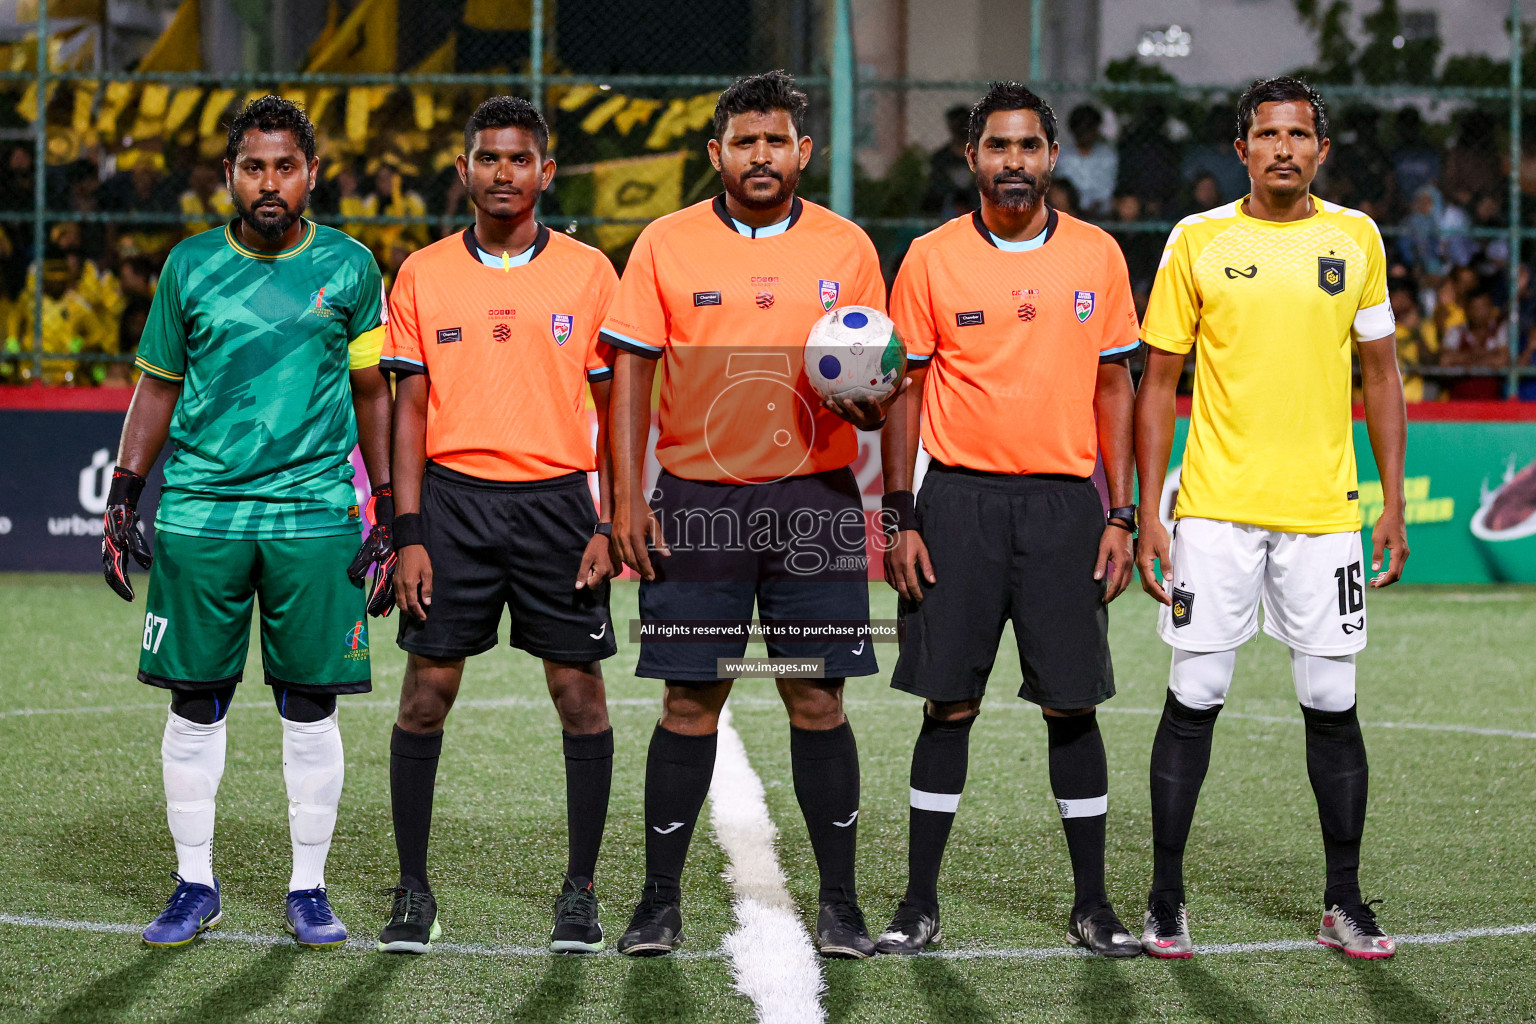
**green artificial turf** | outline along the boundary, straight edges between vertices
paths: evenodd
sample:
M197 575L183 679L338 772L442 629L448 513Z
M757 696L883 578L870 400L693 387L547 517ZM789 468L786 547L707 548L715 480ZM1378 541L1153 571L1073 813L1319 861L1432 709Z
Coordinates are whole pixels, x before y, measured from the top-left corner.
M564 791L558 726L536 660L504 649L473 659L446 740L434 820L431 864L447 941L476 948L416 958L302 951L277 941L289 856L278 725L253 649L252 671L231 715L228 768L221 788L215 863L223 888L225 938L174 951L146 951L133 935L0 923L0 1022L189 1021L752 1021L753 1006L733 991L719 941L734 925L724 859L706 824L696 835L685 881L689 957L635 962L611 954L578 960L517 951L544 942L564 857ZM1372 799L1361 878L1389 930L1400 935L1536 923L1534 738L1401 728L1411 723L1536 732L1536 589L1398 589L1371 596L1371 647L1360 657L1360 708L1372 765ZM0 914L138 928L157 912L172 883L157 753L166 699L134 680L142 608L121 603L94 577L0 575ZM1182 963L1025 957L889 959L825 965L831 1022L1154 1021L1536 1021L1536 937L1523 935L1404 947L1392 962L1356 963L1323 948L1204 956ZM1193 928L1197 943L1309 940L1317 930L1323 858L1285 650L1264 637L1243 649L1186 858ZM1017 700L1018 661L1007 635L971 745L970 775L940 880L948 950L1038 950L1062 947L1072 884L1047 776L1044 726L1036 709ZM1110 763L1109 888L1122 917L1136 925L1150 872L1147 760L1166 681L1168 651L1155 636L1152 602L1135 592L1115 603L1110 626L1120 692L1100 716ZM326 881L354 937L369 938L383 922L395 865L388 810L388 738L403 661L390 623L373 625L374 694L341 699L349 775ZM895 647L878 647L883 676L850 683L848 706L861 751L860 884L872 931L883 925L904 888L907 771L921 703L886 686ZM658 684L630 676L638 648L626 644L606 666L617 742L613 803L600 871L605 925L612 940L625 924L642 872L641 799L645 750L659 706ZM815 868L789 778L787 724L767 679L738 683L733 719L766 790L792 897L814 914ZM636 604L633 584L615 585L614 616L622 640ZM894 615L894 597L882 584L871 589L876 617Z

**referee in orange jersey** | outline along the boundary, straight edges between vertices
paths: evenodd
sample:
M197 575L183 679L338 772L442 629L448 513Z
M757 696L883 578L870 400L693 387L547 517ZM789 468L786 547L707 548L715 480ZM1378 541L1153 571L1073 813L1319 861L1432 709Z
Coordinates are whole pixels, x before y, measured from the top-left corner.
M445 721L461 686L465 659L495 647L503 610L509 611L511 645L540 658L563 731L569 850L550 941L555 952L594 952L604 947L593 878L609 800L613 746L599 661L617 652L608 610L610 470L606 441L608 393L612 371L597 332L619 281L605 254L541 225L535 218L537 199L554 175L545 120L526 99L503 96L487 100L471 115L457 169L475 207L475 225L410 255L394 284L383 365L399 375L393 437L398 565L395 589L402 612L398 644L409 654L391 746L391 796L400 872L390 920L378 939L381 951L424 953L441 930L425 866L433 796ZM590 387L598 414L598 461L593 449L584 399ZM598 473L602 519L595 513L586 474Z
M1107 899L1104 877L1107 765L1094 708L1115 693L1107 636L1107 606L1130 582L1134 530L1132 423L1134 389L1125 361L1140 343L1125 261L1107 233L1044 204L1057 154L1057 121L1051 108L1025 86L996 83L970 112L967 156L980 190L980 210L951 221L913 243L892 290L891 313L909 348L910 386L895 400L882 439L886 518L896 531L886 557L886 579L901 594L902 647L891 685L927 699L910 775L909 880L906 895L877 945L882 953L916 953L941 940L937 887L940 863L966 778L969 734L980 708L1004 625L1012 621L1023 675L1019 696L1042 706L1048 735L1050 781L1062 819L1077 888L1067 938L1099 955L1135 956L1142 946L1117 918ZM919 498L912 491L919 436L932 459ZM1091 476L1102 454L1111 498L1108 520Z
M618 350L614 384L615 542L620 554L642 577L638 600L641 625L696 620L752 621L754 604L761 621L849 627L861 635L811 640L765 638L770 656L822 661L822 678L780 677L777 688L789 715L791 771L820 875L815 939L822 956L856 958L875 952L856 897L855 862L860 779L856 741L843 709L843 680L878 671L868 638L867 533L859 489L850 465L858 451L854 429L840 414L874 427L881 411L871 403L839 413L821 405L802 371L805 339L826 311L856 305L884 308L885 288L875 248L859 226L794 194L813 143L802 131L808 99L782 70L739 79L718 98L709 152L725 193L655 221L637 239L602 334ZM711 783L720 715L734 682L720 677L721 661L742 658L748 639L742 635L676 644L643 637L636 674L665 681L663 713L649 744L645 784L646 876L641 901L617 948L630 956L666 955L682 940L681 878L694 826ZM651 495L640 489L653 386L659 365L661 385L656 457L663 470Z

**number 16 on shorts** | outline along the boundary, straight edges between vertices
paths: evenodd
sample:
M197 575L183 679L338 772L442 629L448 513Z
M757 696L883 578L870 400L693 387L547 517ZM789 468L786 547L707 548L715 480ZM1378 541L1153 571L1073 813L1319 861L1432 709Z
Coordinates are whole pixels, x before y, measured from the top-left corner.
M158 653L168 625L168 618L146 613L142 645L143 650L153 653Z

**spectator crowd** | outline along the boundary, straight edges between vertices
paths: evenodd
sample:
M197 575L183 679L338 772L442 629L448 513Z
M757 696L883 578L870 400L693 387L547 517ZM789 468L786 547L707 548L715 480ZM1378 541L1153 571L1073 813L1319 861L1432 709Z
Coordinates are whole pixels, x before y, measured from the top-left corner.
M1509 294L1508 157L1498 117L1482 108L1463 108L1444 123L1427 123L1417 106L1348 108L1335 118L1330 155L1313 189L1323 198L1362 210L1381 225L1389 257L1389 289L1409 401L1501 397L1509 361L1508 322L1513 307L1524 339L1516 359L1525 367L1536 361L1536 296L1524 264L1513 296ZM234 213L220 170L221 138L173 142L141 141L115 153L99 145L74 147L67 161L46 166L45 191L50 212L72 217L48 222L41 281L44 383L81 385L130 382L130 362L79 360L81 353L131 354L137 346L164 258L180 238L227 222ZM1169 226L1183 216L1235 200L1247 192L1246 172L1232 151L1233 113L1229 104L1213 104L1203 114L1174 116L1156 101L1141 101L1110 120L1098 105L1078 104L1066 116L1050 197L1051 205L1105 225L1122 244L1139 308L1144 310ZM321 139L322 175L310 208L372 249L389 283L408 254L447 232L469 210L452 162L461 145L449 119L432 131L371 132L366 140ZM0 384L30 380L36 295L31 218L35 168L29 142L0 153ZM965 159L966 107L948 111L949 142L931 155L919 208L927 218L950 217L976 207L974 182ZM160 221L93 218L97 214L160 214ZM416 218L416 224L376 224L359 220L378 216ZM1522 379L1520 397L1536 401L1536 378ZM1527 178L1536 193L1536 156Z

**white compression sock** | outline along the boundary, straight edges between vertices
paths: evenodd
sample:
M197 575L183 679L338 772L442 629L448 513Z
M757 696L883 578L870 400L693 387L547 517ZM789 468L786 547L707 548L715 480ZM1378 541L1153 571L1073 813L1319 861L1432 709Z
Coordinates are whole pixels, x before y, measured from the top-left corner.
M1223 705L1232 681L1236 659L1236 649L1216 652L1189 652L1174 648L1173 653L1169 687L1178 701L1189 709L1202 710Z
M1310 655L1291 649L1291 664L1298 701L1306 707L1327 712L1340 712L1348 710L1356 704L1356 674L1355 655L1332 657Z
M185 881L213 886L212 857L216 794L224 770L226 749L225 719L206 726L179 717L173 711L169 716L162 742L163 780L166 797L168 825L175 844L179 873Z
M306 723L283 720L283 753L284 775L289 802L288 809L293 860L289 892L324 887L324 869L333 835L344 778L344 756L337 716L335 712L320 721Z

